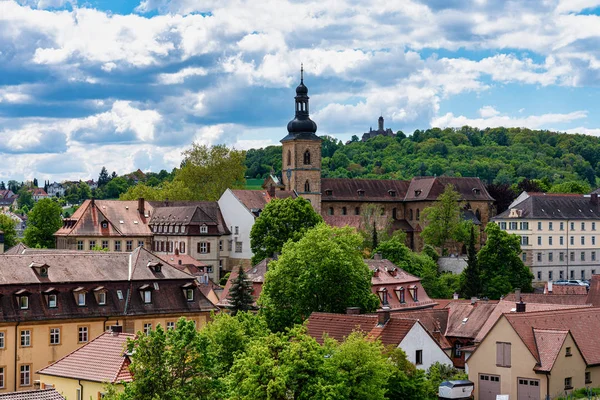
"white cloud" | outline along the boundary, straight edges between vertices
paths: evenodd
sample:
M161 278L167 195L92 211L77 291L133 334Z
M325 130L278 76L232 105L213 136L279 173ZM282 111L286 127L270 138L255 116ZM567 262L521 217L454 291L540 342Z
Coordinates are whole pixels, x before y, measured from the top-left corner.
M168 85L171 84L180 84L184 82L186 78L196 76L206 76L208 73L205 68L197 67L189 67L181 70L175 73L163 73L158 75L157 79L159 83Z
M577 127L575 128L567 129L565 132L573 134L582 134L596 136L600 136L600 128L591 128L581 127Z
M494 108L495 107L489 106L485 106L481 108L480 107L479 114L482 118L488 118L496 116L500 114L501 113Z
M436 117L432 119L430 125L433 127L459 127L467 125L483 129L489 127L496 127L500 126L507 127L522 127L534 129L547 128L560 124L567 123L588 117L586 111L575 111L573 112L564 114L558 113L551 113L539 115L532 115L525 117L514 117L496 114L480 118L470 118L463 116L456 116L452 113L448 113L442 116Z

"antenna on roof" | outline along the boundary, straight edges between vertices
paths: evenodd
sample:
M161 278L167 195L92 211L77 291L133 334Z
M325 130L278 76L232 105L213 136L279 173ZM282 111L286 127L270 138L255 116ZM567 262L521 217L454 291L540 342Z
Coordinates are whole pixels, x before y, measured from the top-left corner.
M303 63L301 63L301 83L303 83Z

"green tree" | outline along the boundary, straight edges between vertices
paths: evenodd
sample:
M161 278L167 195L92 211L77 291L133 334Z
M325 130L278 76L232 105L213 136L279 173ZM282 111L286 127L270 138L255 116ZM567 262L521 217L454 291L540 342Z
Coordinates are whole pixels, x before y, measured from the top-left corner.
M468 298L481 295L482 289L481 274L475 246L476 239L475 232L475 227L471 225L471 233L467 251L467 265L461 275L460 292L463 298Z
M185 400L208 399L213 389L213 381L210 374L211 368L211 362L208 352L208 339L197 331L193 322L181 318L177 323L175 329L165 331L160 324L147 335L139 332L137 338L128 342L127 349L131 356L132 362L129 368L135 378L131 383L126 383L123 393L113 393L114 399L125 400Z
M24 234L24 242L30 247L53 248L55 247L54 233L62 226L62 219L61 217L62 209L57 203L47 198L39 200L28 214L28 222Z
M499 228L497 224L492 222L487 225L485 230L487 237L486 243L481 249L477 256L483 284L483 294L492 299L498 299L516 288L520 288L525 292L531 292L533 289L531 284L533 276L528 267L523 264L521 257L520 237L516 235L507 233Z
M322 217L316 213L308 200L299 197L297 198L275 199L268 203L253 225L250 235L251 243L251 248L253 253L252 262L254 265L266 258L282 251L283 246L288 240L297 241L303 236L306 231L323 221Z
M240 311L244 312L252 310L253 308L254 299L251 293L252 291L252 282L248 280L247 275L240 264L238 271L238 275L233 279L228 298L230 304L229 309L232 315L236 315Z
M590 193L591 189L589 184L587 183L576 181L568 181L570 182L557 183L551 186L548 192L551 193L574 193L585 194Z
M468 379L468 375L463 371L459 370L448 364L443 364L436 362L430 366L426 373L427 378L430 388L429 398L436 399L439 387L439 386L443 381L452 380L464 380Z
M31 210L34 206L34 202L33 197L31 193L26 187L22 187L17 193L19 197L18 197L17 201L18 207L22 209L25 205L26 206Z
M121 177L117 177L112 179L105 185L104 190L104 197L109 199L113 199L118 198L121 194L126 192L129 186L127 179Z
M104 186L105 185L110 181L110 177L106 168L106 167L103 166L99 175L97 183L98 183L98 187Z
M278 331L304 320L314 311L344 313L347 307L355 306L366 312L373 312L379 304L379 299L371 291L371 272L364 262L360 251L361 237L350 228L332 228L323 223L310 230L297 242L289 241L285 244L278 260L270 262L261 294L259 299L259 303L271 329Z
M4 234L4 243L5 249L9 249L18 243L16 228L16 222L9 216L5 214L0 214L0 229Z
M391 365L390 371L391 375L387 382L385 398L392 400L420 400L429 398L430 387L429 383L425 378L425 372L416 368L407 358L403 350L393 346L384 353L388 359Z
M450 240L462 239L464 237L461 210L460 194L456 191L452 185L447 185L444 191L439 197L435 205L425 208L421 214L424 227L420 235L424 239L425 243L441 248L443 256L446 252L446 246Z

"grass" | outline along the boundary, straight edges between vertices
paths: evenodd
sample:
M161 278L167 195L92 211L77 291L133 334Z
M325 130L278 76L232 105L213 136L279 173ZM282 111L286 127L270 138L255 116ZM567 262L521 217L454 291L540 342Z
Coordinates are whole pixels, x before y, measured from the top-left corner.
M258 190L262 189L262 185L264 181L263 179L247 179L246 182L246 189L249 190Z

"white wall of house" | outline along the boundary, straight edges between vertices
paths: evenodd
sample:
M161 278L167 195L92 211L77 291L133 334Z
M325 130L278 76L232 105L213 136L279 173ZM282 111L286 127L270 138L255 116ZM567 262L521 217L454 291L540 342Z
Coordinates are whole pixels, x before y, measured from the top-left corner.
M411 329L401 342L399 346L406 354L408 360L414 364L420 369L426 370L433 364L437 362L452 365L452 361L443 350L419 322L416 322ZM422 350L422 364L416 365L416 356L417 350Z
M254 215L241 203L230 189L227 189L218 201L220 209L226 224L231 231L232 248L229 254L230 259L245 260L250 260L253 254L250 247L250 233L255 220ZM239 244L236 249L236 242L241 242L241 252L239 251Z

